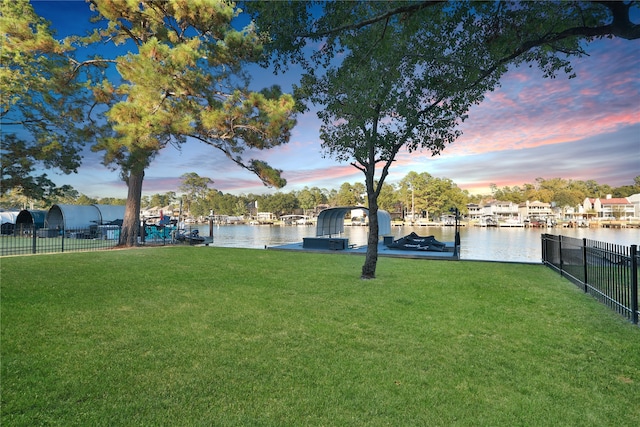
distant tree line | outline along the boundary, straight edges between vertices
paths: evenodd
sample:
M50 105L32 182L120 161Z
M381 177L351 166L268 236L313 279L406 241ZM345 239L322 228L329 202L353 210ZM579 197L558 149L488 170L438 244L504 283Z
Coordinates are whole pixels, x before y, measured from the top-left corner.
M627 197L640 192L640 176L635 176L633 184L616 187L605 184L600 184L593 180L581 181L568 180L560 178L546 179L537 177L533 184L525 184L518 186L498 188L495 184L491 184L491 196L498 200L521 203L527 200L536 200L548 203L554 203L559 207L574 206L583 202L586 197L603 198L609 195L616 198Z
M526 183L520 186L498 188L496 184L491 184L491 194L475 195L459 188L451 179L434 177L428 173L410 172L396 184L384 183L379 200L380 208L389 212L435 218L447 213L451 207L456 207L463 213L467 212L467 204L472 203L480 204L489 200L510 201L516 203L538 200L561 207L579 205L586 197L603 198L610 194L614 197L626 197L640 192L640 176L635 177L633 184L616 187L590 180L584 181L555 178L549 179L537 178L534 183ZM178 206L182 203L183 212L195 217L206 216L210 214L238 216L250 214L252 210L283 215L300 212L312 213L322 206L367 206L365 185L360 182L351 183L345 182L337 189L306 187L301 190L268 194L247 194L235 195L223 192L210 187L214 182L193 172L182 175L182 184L174 191L142 197L142 208ZM91 198L69 187L62 193L54 198L53 203L75 204L79 205L96 204L124 205L127 199L109 198ZM32 201L15 191L0 197L0 206L4 208L46 208L52 204L41 201Z

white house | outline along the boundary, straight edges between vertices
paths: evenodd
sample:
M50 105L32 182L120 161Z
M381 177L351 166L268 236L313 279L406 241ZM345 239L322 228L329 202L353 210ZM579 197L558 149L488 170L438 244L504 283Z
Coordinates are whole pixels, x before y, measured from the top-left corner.
M518 207L518 210L520 218L525 219L532 217L541 218L546 218L554 215L553 214L551 204L543 202L537 201L529 202L528 199L525 203L521 203Z
M481 206L477 204L473 203L470 203L466 205L468 212L468 218L472 219L479 219L481 218L483 214L483 210Z
M639 193L626 197L628 201L633 204L634 208L634 212L633 217L636 218L640 218L640 193Z
M494 200L487 203L483 206L482 212L482 216L490 216L495 217L498 219L502 219L517 218L519 213L518 205L512 202L508 201L500 201Z
M588 215L592 214L599 218L613 219L620 218L630 218L635 216L635 205L626 198L614 198L609 194L604 199L600 198L586 198L583 203L583 212Z

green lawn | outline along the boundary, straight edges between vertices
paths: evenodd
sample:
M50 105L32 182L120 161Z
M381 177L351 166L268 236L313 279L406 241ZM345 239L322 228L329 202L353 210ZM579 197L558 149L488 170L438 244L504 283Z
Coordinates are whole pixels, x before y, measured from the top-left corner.
M3 258L1 262L1 425L114 426L118 425L225 426L449 426L640 425L640 330L544 266L473 262L453 262L380 258L377 280L359 280L363 257L229 248L165 247Z

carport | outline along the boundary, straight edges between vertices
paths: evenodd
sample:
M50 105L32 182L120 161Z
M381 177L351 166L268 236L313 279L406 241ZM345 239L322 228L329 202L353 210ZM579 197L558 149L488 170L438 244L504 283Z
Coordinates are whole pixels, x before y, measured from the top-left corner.
M51 229L63 229L67 230L74 229L88 229L92 225L98 225L101 221L100 210L95 205L79 205L57 204L51 207L46 215L45 226Z
M47 211L45 210L24 210L20 211L16 220L16 229L25 229L40 228L44 227Z
M316 236L324 236L341 235L344 231L344 218L347 212L351 212L353 210L364 210L369 212L368 208L360 206L348 206L346 207L336 207L326 209L320 212L317 219ZM390 214L386 211L379 209L377 214L379 227L379 235L382 236L391 234L391 219Z
M125 206L121 205L79 205L57 204L51 207L48 212L45 219L45 228L39 231L39 237L53 237L57 235L59 230L64 230L69 233L69 237L82 238L97 238L104 237L108 239L113 239L117 237L121 223L124 218Z
M99 211L101 220L100 225L107 225L121 223L123 221L125 212L125 205L113 205L93 204Z
M80 205L56 204L51 207L46 215L45 222L45 227L56 229L87 229L92 226L117 224L124 219L125 205L101 205L97 204L91 205Z
M341 237L344 232L344 218L347 212L358 209L369 211L368 208L359 206L347 206L326 209L320 212L317 219L316 232L316 237L308 238L303 238L303 248L342 250L349 248L348 239ZM389 212L382 210L378 210L377 216L379 225L379 236L391 235L391 218Z

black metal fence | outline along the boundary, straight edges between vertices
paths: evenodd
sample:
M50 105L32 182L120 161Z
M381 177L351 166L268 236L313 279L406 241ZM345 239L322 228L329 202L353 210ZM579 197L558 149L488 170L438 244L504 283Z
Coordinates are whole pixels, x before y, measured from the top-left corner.
M601 302L628 319L635 324L639 323L638 267L640 263L637 245L624 246L585 239L579 239L558 235L542 234L542 259L544 264L555 270Z
M118 244L120 233L120 225L98 225L77 229L38 228L31 225L19 224L11 230L4 229L0 237L0 256L81 251L92 251L112 248Z
M3 227L0 233L0 256L35 254L80 251L95 251L113 248L119 244L121 225L93 225L89 227L77 229L39 228L30 225L20 224L12 227ZM197 228L189 228L185 230L177 230L175 226L143 225L140 230L144 230L139 239L139 244L146 245L166 245L176 243L199 244L211 243L211 238L207 239L199 236Z

